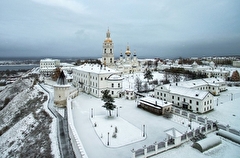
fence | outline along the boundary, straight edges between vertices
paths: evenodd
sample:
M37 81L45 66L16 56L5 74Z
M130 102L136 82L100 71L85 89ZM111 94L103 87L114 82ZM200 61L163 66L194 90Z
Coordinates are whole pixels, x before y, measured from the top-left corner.
M137 150L131 149L132 154L132 158L140 157L143 158L149 157L173 148L178 146L186 142L190 139L193 141L197 141L205 138L207 133L212 132L218 129L222 129L234 134L240 136L240 131L235 129L231 129L229 125L224 125L220 124L216 121L209 120L208 118L204 118L200 116L196 115L180 109L172 107L172 113L179 115L188 119L191 119L202 124L203 126L198 127L197 129L192 129L194 130L185 133L179 137L178 138L174 138L168 139L167 137L164 141L160 142L156 142L153 144L148 146L144 145L143 148L141 148ZM178 139L179 141L176 140Z
M209 122L211 123L208 123L204 126L199 127L196 129L185 133L179 137L170 139L166 138L165 141L160 142L156 142L152 145L146 146L146 145L139 149L135 151L133 148L132 152L132 158L141 157L147 157L152 156L165 151L171 149L180 145L191 139L194 141L199 140L205 138L205 134L210 132L216 130L217 127L215 126L213 122ZM181 141L177 141L177 139L179 140Z
M184 110L182 110L178 108L172 107L172 113L173 113L180 116L184 117L188 119L191 119L197 122L204 124L209 124L213 123L213 125L217 126L218 129L221 129L229 132L236 135L240 136L240 130L237 130L230 127L230 125L225 125L221 124L216 121L211 120L206 117L204 118L195 114L188 112Z
M67 106L68 118L68 122L69 136L71 139L71 141L73 149L74 152L76 157L83 158L88 158L88 157L83 146L81 141L79 137L75 128L72 116L72 99L78 95L78 91L74 91L72 92L71 92L67 100Z

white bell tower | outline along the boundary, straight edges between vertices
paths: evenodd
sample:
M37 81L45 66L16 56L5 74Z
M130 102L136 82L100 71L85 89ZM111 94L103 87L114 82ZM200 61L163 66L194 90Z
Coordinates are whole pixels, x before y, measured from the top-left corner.
M102 60L102 64L106 66L110 67L114 66L114 45L110 36L110 33L109 28L106 34L106 39L104 41L103 45Z

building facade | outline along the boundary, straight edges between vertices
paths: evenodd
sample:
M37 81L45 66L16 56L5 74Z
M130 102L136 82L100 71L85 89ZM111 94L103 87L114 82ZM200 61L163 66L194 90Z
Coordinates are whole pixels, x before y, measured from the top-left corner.
M213 96L210 92L201 90L193 89L188 88L174 85L168 84L164 84L166 85L162 85L155 88L154 93L155 98L166 101L170 102L175 106L190 110L191 111L199 113L204 113L214 109L214 100Z
M96 97L100 97L102 96L101 91L106 89L110 90L110 94L114 97L121 97L122 95L122 84L123 78L121 77L121 73L117 71L102 65L92 64L83 64L83 65L76 67L75 66L72 70L73 79L72 84L79 89L79 90L92 95Z
M41 59L40 62L40 73L47 76L51 75L53 73L57 67L60 67L60 60L58 59L53 59L48 58L44 59Z
M187 88L199 90L207 91L216 96L221 94L219 93L227 90L227 86L226 81L220 78L205 78L203 79L197 79L193 80L185 81L174 83L171 84L174 85Z

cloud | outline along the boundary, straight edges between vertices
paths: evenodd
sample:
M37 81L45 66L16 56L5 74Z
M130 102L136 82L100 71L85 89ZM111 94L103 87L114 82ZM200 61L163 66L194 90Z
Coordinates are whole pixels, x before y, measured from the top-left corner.
M153 0L149 1L125 0L119 1L105 0L97 1L65 0L42 0L18 1L0 0L0 53L6 56L8 51L15 52L17 56L19 51L32 53L36 55L43 54L53 54L61 56L65 54L69 55L84 56L92 55L101 56L102 48L102 42L104 41L108 27L109 27L114 44L114 52L116 57L119 57L120 51L125 51L127 42L130 44L131 51L136 50L138 56L144 56L148 55L157 56L179 56L188 55L195 52L201 54L205 53L208 54L230 52L235 53L239 48L236 43L239 42L240 34L240 16L239 12L240 0L234 0L230 1L226 0L204 0L200 1L196 0L184 0L180 1L172 0Z
M79 2L78 2L74 0L32 0L32 1L46 5L47 5L55 7L60 7L71 11L77 13L83 14L87 13L87 10L86 6L85 6Z

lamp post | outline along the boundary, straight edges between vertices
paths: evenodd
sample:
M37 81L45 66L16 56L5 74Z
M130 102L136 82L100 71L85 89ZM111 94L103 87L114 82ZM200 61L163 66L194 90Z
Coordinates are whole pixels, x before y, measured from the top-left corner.
M108 134L107 144L109 147L109 131Z
M117 108L117 118L118 116L118 106Z
M91 118L93 118L93 108L91 108Z
M145 137L145 125L143 125L143 137Z

